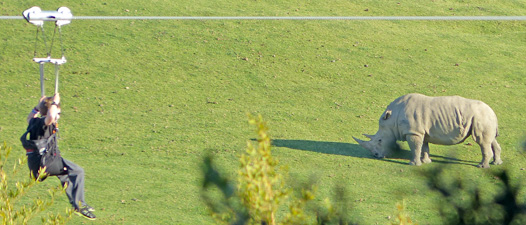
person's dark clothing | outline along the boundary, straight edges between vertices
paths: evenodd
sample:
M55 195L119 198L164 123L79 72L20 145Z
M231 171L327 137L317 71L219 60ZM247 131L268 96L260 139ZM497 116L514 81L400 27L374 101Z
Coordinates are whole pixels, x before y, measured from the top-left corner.
M63 186L67 183L66 193L72 206L76 209L78 209L87 205L84 198L84 172L83 168L68 160L62 158L62 161L66 170L63 175L57 175ZM30 140L37 140L47 138L51 136L56 128L55 125L45 125L45 117L40 118L35 118L31 119L28 128L30 128ZM28 167L35 179L38 177L38 172L40 168L41 158L42 156L37 152L31 152L27 154Z

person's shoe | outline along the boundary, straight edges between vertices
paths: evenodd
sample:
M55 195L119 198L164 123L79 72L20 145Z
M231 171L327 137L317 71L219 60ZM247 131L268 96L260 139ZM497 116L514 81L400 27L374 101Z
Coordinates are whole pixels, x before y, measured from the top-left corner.
M83 207L79 209L75 209L74 213L89 220L95 220L96 218L96 216L88 209L92 207L86 206Z
M93 212L96 210L92 207L86 204L84 207L85 207L89 210L87 211Z

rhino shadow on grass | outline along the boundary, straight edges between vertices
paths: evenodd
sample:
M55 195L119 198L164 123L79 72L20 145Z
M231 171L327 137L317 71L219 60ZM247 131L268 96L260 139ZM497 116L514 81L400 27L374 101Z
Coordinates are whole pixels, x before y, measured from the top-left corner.
M370 158L370 152L363 148L359 145L355 144L336 142L313 141L311 140L290 140L278 139L276 140L272 140L272 146L279 147L285 147L287 148L301 150L314 152L327 154L349 156L361 158Z
M364 158L377 159L372 157L369 151L363 148L358 144L345 143L341 142L331 142L307 140L296 140L274 139L271 144L276 147L282 147L299 150L308 151L326 154L347 156L359 158ZM380 159L380 160L393 163L404 164L408 164L408 163L412 156L410 150L405 149L398 145L397 148L388 158ZM455 164L476 165L478 162L472 161L461 160L452 156L443 156L430 154L430 156L434 158L433 161L437 163L451 164ZM407 160L407 162L400 162L399 160Z

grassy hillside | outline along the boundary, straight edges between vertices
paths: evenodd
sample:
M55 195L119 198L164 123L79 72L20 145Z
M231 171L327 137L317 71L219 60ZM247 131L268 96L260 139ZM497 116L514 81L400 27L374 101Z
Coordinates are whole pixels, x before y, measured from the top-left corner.
M88 203L97 208L95 224L213 224L199 194L202 178L200 165L206 152L212 152L224 172L234 176L238 165L237 156L245 149L246 141L256 136L247 122L246 113L262 114L269 124L275 157L289 170L291 182L306 180L312 176L318 177L318 202L332 196L335 183L344 184L353 202L352 215L367 224L385 224L396 211L396 203L406 200L407 212L420 224L438 224L441 220L436 207L438 195L429 193L424 178L419 175L421 170L439 165L447 166L490 192L498 192L498 182L484 171L473 167L482 159L477 145L431 146L433 164L410 168L407 149L390 160L375 160L350 137L376 131L378 118L388 104L398 96L413 92L431 95L459 95L484 101L494 109L499 119L504 165L490 169L510 168L517 183L524 178L524 157L518 154L519 146L524 136L526 79L526 23L514 21L277 21L217 20L211 21L77 20L62 28L68 62L62 67L60 89L63 105L60 146L64 156L84 167L87 176L86 191ZM355 16L472 15L526 15L526 5L521 1L239 1L152 1L148 3L133 1L63 1L59 4L8 0L0 3L0 15L18 15L35 4L48 11L66 5L78 16ZM26 128L25 117L39 99L38 65L32 62L36 27L22 20L0 20L0 77L1 106L0 140L12 145L24 157L18 138ZM51 66L46 69L48 93L52 93L53 71ZM69 205L63 195L53 210L59 211ZM59 181L49 178L44 185L55 186ZM82 224L85 220L75 217L71 224Z

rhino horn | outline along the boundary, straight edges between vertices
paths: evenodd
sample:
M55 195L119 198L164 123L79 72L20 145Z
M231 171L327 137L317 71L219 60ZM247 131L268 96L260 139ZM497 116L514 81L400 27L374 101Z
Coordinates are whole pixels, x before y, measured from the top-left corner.
M353 137L354 140L358 143L364 148L370 151L371 151L370 146L370 145L369 141L360 140L360 139Z
M364 136L370 139L373 139L374 135L363 134Z

